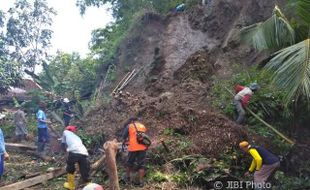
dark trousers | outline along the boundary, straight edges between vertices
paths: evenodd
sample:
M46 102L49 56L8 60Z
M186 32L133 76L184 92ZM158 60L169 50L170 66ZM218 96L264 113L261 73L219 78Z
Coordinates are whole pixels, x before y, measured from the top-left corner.
M86 183L90 182L90 174L89 176L90 170L90 163L88 159L88 156L80 154L73 153L69 152L69 155L67 161L67 167L66 169L68 173L73 174L74 174L75 170L75 163L78 163L80 170L81 176L84 182Z
M69 126L71 118L66 117L62 118L64 119L64 127L65 127Z
M2 154L0 154L0 178L4 173L4 153Z
M127 165L128 167L134 170L144 169L145 167L146 151L130 151L128 152Z
M38 147L37 145L38 152L40 152L44 151L46 143L48 143L49 138L48 133L48 129L46 128L38 128Z

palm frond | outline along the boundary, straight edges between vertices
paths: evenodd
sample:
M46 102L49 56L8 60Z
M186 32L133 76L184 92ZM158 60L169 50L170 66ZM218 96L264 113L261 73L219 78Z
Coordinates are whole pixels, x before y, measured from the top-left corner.
M285 47L289 46L295 43L295 34L294 30L279 8L275 6L272 16L264 22L257 23L244 28L241 31L241 39L253 45L257 49L262 50L267 49L278 50Z
M290 6L296 10L296 13L301 20L309 27L310 25L310 1L308 0L290 0L289 3Z
M288 92L286 96L286 102L289 103L292 99L297 98L300 96L305 96L310 101L310 39L307 39L299 43L280 50L280 51L276 52L274 57L268 62L265 68L274 72L273 81L280 87L284 89Z

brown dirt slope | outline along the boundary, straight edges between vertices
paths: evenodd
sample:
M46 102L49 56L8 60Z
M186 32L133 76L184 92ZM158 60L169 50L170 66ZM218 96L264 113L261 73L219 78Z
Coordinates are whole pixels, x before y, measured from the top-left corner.
M175 131L191 141L192 153L201 153L216 156L222 151L223 147L228 147L236 144L239 140L247 138L246 128L237 125L229 119L211 109L208 99L210 87L212 83L212 76L230 77L232 64L255 64L265 56L242 44L238 40L238 32L241 27L264 19L270 16L275 3L275 0L217 0L206 6L197 6L183 13L163 17L153 13L147 13L140 19L119 48L115 61L117 75L117 79L113 85L103 87L106 92L110 92L128 71L134 69L141 69L141 71L123 91L120 95L112 99L110 103L89 112L84 126L93 134L103 133L108 140L115 136L120 137L124 122L131 116L137 115L142 116L144 122L148 128L154 141L155 148L161 138L165 136L165 130L169 129Z

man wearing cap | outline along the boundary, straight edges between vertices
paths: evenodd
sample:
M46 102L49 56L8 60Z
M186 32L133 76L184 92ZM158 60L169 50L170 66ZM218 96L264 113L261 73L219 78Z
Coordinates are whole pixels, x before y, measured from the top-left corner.
M251 165L249 169L245 174L245 176L247 176L252 172L255 170L254 175L254 182L256 185L261 187L267 180L274 170L280 166L280 162L278 157L266 149L262 147L258 146L251 146L247 141L243 141L239 143L239 145L240 149L244 152L249 153L252 157L253 159Z
M1 179L1 178L4 172L4 160L8 159L9 158L9 154L6 151L5 147L5 143L3 133L1 127L0 129L0 181ZM5 116L6 115L0 114L0 120L2 120Z
M236 122L239 124L241 124L244 122L245 118L245 112L244 108L248 105L250 99L254 92L256 92L260 87L257 83L253 83L248 87L243 86L239 85L236 85L235 88L236 95L234 97L234 104L237 114L237 118Z
M86 184L90 183L90 174L89 176L90 168L90 163L88 159L88 153L86 148L83 144L81 139L74 133L78 130L76 126L67 126L64 131L63 133L62 140L62 144L64 148L68 153L67 163L67 167L66 169L68 174L67 175L67 182L64 183L64 186L66 189L73 190L75 189L75 185L74 181L75 175L74 176L75 168L75 163L78 163L80 170L81 176L83 180Z
M65 127L69 126L71 118L74 116L70 106L70 102L68 98L64 98L63 100L64 104L64 109L63 118Z

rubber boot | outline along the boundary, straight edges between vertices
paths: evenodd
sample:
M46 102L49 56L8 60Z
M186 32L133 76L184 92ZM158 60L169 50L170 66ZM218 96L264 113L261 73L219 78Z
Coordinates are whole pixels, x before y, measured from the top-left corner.
M74 182L75 178L74 174L67 174L67 182L64 183L64 188L71 190L75 190L75 180Z

